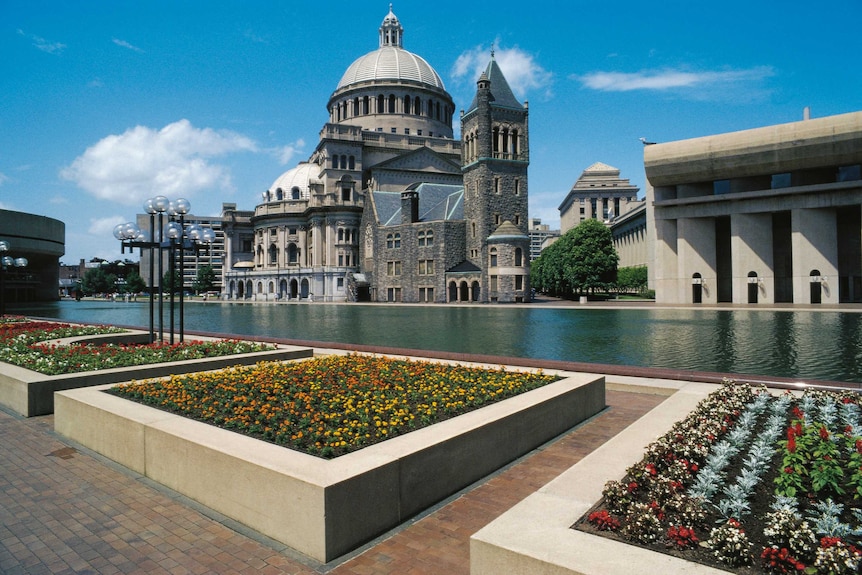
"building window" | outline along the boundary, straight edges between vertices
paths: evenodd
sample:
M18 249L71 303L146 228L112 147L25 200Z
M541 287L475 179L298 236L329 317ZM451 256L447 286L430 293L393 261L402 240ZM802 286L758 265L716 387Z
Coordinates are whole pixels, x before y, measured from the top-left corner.
M351 188L347 187L343 187L345 188L342 188L342 201L346 202L350 202L351 200Z
M419 275L434 275L434 260L419 260L418 264L418 271Z
M776 189L790 187L791 185L791 173L782 173L773 175L771 181L771 189Z
M520 268L523 264L523 253L521 248L516 248L515 251L515 266Z
M401 237L400 233L395 233L393 234L391 233L386 235L386 247L390 249L397 249L401 247Z
M337 289L341 290L342 289L344 288L344 278L337 278Z
M501 217L499 213L495 213L494 215L494 219L495 225L498 225L498 227L501 223Z
M496 292L498 289L498 278L496 275L493 275L489 276L489 281L490 285L489 290L492 292Z
M496 194L500 194L500 178L495 176L494 181L494 193Z
M434 287L419 287L419 296L420 301L425 302L433 302L434 298Z
M401 261L387 261L387 276L401 276Z
M338 254L338 266L340 267L344 266L344 255L342 254Z
M429 247L433 246L434 241L433 232L432 230L428 230L425 237L426 239L426 246Z
M520 219L520 215L517 215L517 213L514 217L514 225L519 226L521 222Z
M520 179L516 178L514 182L514 195L518 196L519 194L520 196Z
M292 236L295 236L297 233L297 228L293 227L289 227L291 228L288 228L288 234Z
M396 99L395 95L389 95L389 100L388 113L393 114L395 113L396 109Z
M348 166L349 170L355 170L355 156L351 155L348 159Z
M497 248L492 248L490 249L489 266L492 267L497 267L498 263L498 255Z
M402 300L401 293L401 288L397 287L393 288L387 288L387 301L392 302L399 302Z
M383 95L382 94L377 96L377 113L379 114L383 114L384 112L385 104L385 100Z
M515 290L523 290L523 277L522 275L519 275L515 276Z

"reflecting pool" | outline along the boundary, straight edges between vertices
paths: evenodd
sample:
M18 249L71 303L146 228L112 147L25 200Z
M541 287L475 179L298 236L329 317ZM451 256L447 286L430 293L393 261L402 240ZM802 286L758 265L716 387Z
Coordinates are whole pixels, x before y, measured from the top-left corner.
M400 306L349 304L186 303L185 308L185 330L349 343L559 360L844 381L862 383L862 314L830 311L680 309L661 308L639 309L626 308L498 306ZM148 326L148 302L63 301L14 309L18 313L93 323Z

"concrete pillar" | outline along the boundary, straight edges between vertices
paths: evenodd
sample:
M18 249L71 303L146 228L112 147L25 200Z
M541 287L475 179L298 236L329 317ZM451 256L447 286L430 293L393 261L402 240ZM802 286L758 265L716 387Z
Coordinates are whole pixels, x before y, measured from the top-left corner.
M680 285L681 280L678 276L677 253L678 237L676 220L655 220L655 236L654 241L653 260L648 268L652 281L651 287L656 291L657 303L667 303L671 304L682 303L683 291Z
M794 290L793 299L794 303L811 303L811 270L820 271L820 277L825 278L821 283L821 304L837 304L839 300L838 286L837 225L835 211L831 209L799 209L791 211L791 227L792 261Z
M686 295L681 301L685 303L692 303L692 278L695 273L699 273L702 278L702 303L716 303L718 294L716 263L716 245L715 220L711 218L682 218L677 221L678 241L678 254L679 270L678 275L684 284L680 291Z
M774 278L772 218L771 214L731 214L731 237L733 292L733 303L748 304L749 272L756 272L758 281L758 304L774 303Z

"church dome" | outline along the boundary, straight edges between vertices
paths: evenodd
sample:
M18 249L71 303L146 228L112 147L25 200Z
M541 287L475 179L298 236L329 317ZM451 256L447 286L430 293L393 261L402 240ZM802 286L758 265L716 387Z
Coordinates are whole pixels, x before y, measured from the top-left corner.
M402 48L403 28L394 14L390 4L390 11L384 19L379 30L380 34L379 48L355 60L348 68L340 80L336 92L355 84L378 81L408 81L421 83L445 91L444 83L438 73L421 57Z
M265 194L265 201L275 201L295 199L308 199L310 195L310 182L317 179L319 172L319 167L315 164L307 162L303 162L279 176Z

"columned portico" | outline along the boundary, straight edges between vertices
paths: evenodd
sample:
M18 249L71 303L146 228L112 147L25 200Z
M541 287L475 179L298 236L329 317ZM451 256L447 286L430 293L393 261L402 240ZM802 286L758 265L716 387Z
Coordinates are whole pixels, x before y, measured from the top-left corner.
M733 303L741 304L756 303L774 303L774 282L772 218L770 214L732 214L731 219L731 240L733 291Z

